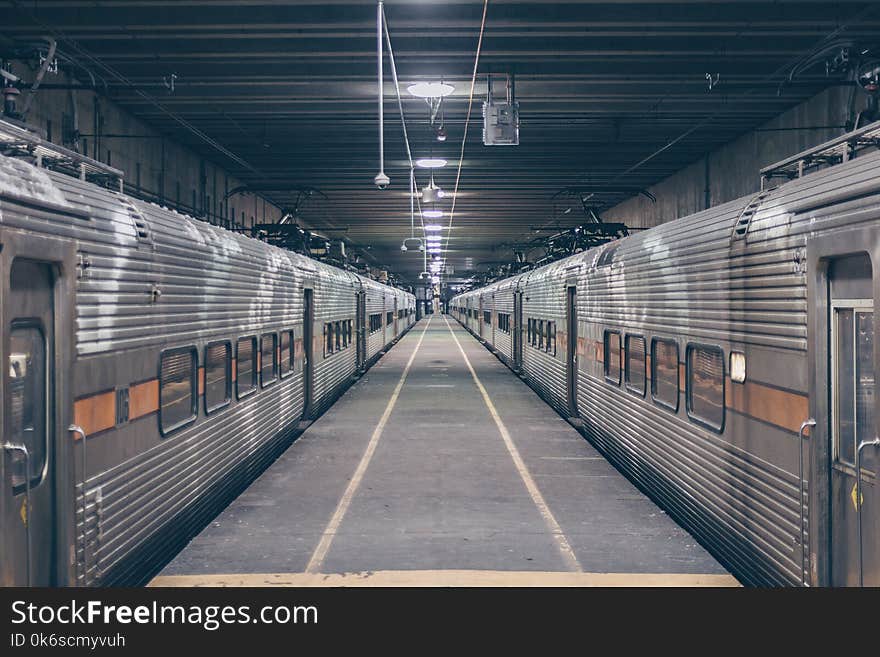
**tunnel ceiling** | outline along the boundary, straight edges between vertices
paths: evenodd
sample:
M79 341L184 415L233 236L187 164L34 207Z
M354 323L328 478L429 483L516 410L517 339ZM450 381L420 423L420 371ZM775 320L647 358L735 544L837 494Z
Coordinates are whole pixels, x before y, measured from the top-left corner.
M511 245L534 239L536 228L575 225L585 219L579 197L559 192L568 188L595 193L590 202L601 210L674 173L706 153L837 82L820 65L781 86L793 64L830 38L876 38L880 16L857 19L869 2L528 2L491 0L448 257L458 279L474 268L511 258ZM107 95L139 117L248 181L272 188L266 194L284 206L294 201L293 187L316 188L327 197L314 195L302 207L303 220L317 228L336 228L351 244L369 248L370 258L413 280L423 268L417 252L399 250L410 229L408 172L395 96L386 60L385 110L388 189L379 192L372 183L378 169L375 2L334 0L311 3L271 1L43 0L5 3L4 32L15 44L35 43L54 32L63 48L103 78ZM388 1L386 9L415 157L441 156L458 163L482 6L478 1ZM501 75L513 72L522 113L519 147L483 147L481 103L486 91L486 72ZM405 93L406 83L441 78L457 87L444 103L448 140L439 145L428 130L426 103ZM231 159L179 124L165 109L181 117L237 157ZM449 191L454 187L455 166L436 171L435 182ZM690 130L688 134L627 175L620 174ZM176 75L173 94L162 79ZM427 183L426 171L418 171L419 184ZM707 73L719 83L710 91ZM139 93L159 99L160 108Z

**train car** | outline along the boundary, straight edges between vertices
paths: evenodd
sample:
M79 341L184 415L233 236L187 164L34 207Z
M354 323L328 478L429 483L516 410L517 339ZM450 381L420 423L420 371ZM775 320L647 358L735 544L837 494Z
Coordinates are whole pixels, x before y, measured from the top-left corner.
M880 488L876 480L880 459L877 446L874 326L880 280L880 153L872 152L799 178L803 164L819 161L808 154L792 166L794 180L559 261L495 286L495 304L503 287L512 332L522 344L522 353L504 350L505 360L562 414L570 418L610 460L681 523L743 582L761 585L880 585ZM478 289L451 299L454 308L466 308L481 293ZM481 335L468 313L455 314L474 335ZM835 143L837 156L858 139L850 136ZM501 316L496 312L496 340Z
M2 266L2 335L0 356L7 364L1 377L4 431L0 580L3 585L81 585L135 583L161 564L290 443L301 423L326 408L406 327L384 335L380 344L369 339L366 310L382 304L415 305L411 294L69 176L0 155L0 262Z

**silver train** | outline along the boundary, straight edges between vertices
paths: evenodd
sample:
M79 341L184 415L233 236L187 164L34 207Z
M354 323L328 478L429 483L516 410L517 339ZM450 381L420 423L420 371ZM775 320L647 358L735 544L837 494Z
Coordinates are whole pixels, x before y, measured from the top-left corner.
M2 380L4 450L0 461L2 525L1 585L82 585L136 583L162 563L292 440L302 420L314 417L330 405L350 381L415 322L415 299L411 294L66 175L49 172L22 161L0 156L0 247L2 315L0 358L7 363Z
M753 197L733 201L452 298L449 305L454 316L581 430L621 470L684 526L744 583L763 585L880 585L880 451L877 447L875 372L880 354L874 343L875 314L880 293L880 153L873 152L788 182Z

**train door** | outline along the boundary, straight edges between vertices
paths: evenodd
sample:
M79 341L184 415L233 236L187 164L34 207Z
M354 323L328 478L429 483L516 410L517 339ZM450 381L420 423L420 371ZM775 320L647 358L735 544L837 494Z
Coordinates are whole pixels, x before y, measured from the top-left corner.
M567 335L566 354L566 372L569 410L572 416L577 416L578 412L576 399L577 389L577 327L577 302L576 287L571 285L566 287L566 331Z
M307 418L310 413L313 402L314 370L314 293L312 288L304 288L303 323L303 378L304 404L303 417Z
M364 368L366 361L366 292L362 289L356 293L356 337L356 363L359 370Z
M489 336L491 344L495 345L495 332L497 321L496 305L495 300L495 294L493 293L491 300L489 331Z
M17 585L46 586L55 584L59 545L57 530L56 498L57 472L56 462L58 426L55 400L56 390L55 290L56 270L53 265L41 261L15 258L6 278L2 336L6 361L3 368L3 446L2 489L2 548L5 564L13 570L3 574L3 581Z
M828 382L831 393L830 505L831 585L880 585L880 526L878 522L878 492L876 447L871 444L876 435L875 412L874 339L874 311L871 262L867 254L834 259L829 267L830 288L829 341L831 354Z
M519 371L522 365L523 337L522 306L522 292L518 290L514 291L513 332L513 348L514 370Z

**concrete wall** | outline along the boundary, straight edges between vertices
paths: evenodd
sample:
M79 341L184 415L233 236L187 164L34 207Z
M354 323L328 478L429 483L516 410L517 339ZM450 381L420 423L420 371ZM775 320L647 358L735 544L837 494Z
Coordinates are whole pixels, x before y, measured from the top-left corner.
M760 169L843 133L843 129L819 129L793 130L789 129L822 126L842 126L848 121L850 87L836 87L826 90L752 131L710 153L704 157L648 189L657 199L656 204L642 196L629 199L602 213L602 220L625 223L632 228L647 228L744 196L754 194L760 190ZM860 90L856 96L856 111L862 108L866 101Z
M39 89L25 118L27 122L43 130L52 142L73 149L125 172L126 190L134 194L221 225L238 225L251 226L254 222L275 221L280 215L281 210L260 196L236 194L223 203L225 193L242 183L215 163L164 136L111 101L89 90L79 89L73 92L67 90ZM74 103L80 136L76 144L64 138L65 114L69 126L74 113ZM64 74L46 74L44 82L52 84L70 84ZM34 72L21 67L12 71L26 80L33 80ZM23 92L17 105L20 111L23 107L27 92Z

